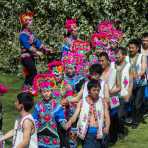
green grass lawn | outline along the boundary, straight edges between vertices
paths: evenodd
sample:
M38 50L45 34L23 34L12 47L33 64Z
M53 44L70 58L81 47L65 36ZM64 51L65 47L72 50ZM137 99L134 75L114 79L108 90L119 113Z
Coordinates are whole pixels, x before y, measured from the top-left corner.
M16 97L16 95L20 92L23 81L23 80L18 77L14 75L0 75L0 83L2 83L9 87L9 92L0 98L3 104L4 117L3 124L3 129L4 133L9 130L13 128L15 117L16 119L17 113L15 109L14 104ZM123 140L118 141L117 144L112 147L113 148L148 148L148 118L147 120L147 124L142 124L137 128L139 129L134 129L128 128L129 130L128 136ZM10 148L11 143L11 139L10 141L6 141L6 148Z

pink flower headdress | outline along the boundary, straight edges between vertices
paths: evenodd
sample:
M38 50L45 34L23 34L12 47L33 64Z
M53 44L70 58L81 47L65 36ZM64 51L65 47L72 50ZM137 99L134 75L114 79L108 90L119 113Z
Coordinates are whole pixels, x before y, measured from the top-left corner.
M62 74L64 69L63 66L63 65L61 61L57 61L55 60L53 61L49 63L48 62L48 67L49 73L53 75L57 75Z
M104 32L99 32L101 33L94 33L91 38L91 42L93 47L103 47L101 48L107 47L108 39L109 41L110 35L109 34Z
M67 31L68 32L72 32L75 28L76 26L77 28L77 20L75 19L66 19L65 27Z
M111 41L112 38L113 39L120 40L123 36L123 32L120 30L115 28L114 25L117 21L113 20L104 20L106 21L102 21L101 24L100 22L97 28L97 31L100 32L104 32L110 35L109 37Z
M35 96L39 94L37 93L41 90L51 90L55 88L54 77L50 77L52 76L49 74L37 74L34 79L33 84L33 89L32 94Z
M64 68L67 68L67 66L72 66L74 68L75 66L76 70L75 68L76 72L77 73L81 72L80 71L83 67L85 58L83 54L71 52L70 52L65 56L64 57L62 60L62 61Z
M71 50L73 52L85 54L90 51L90 43L86 41L81 40L79 39L80 40L75 40L72 45Z

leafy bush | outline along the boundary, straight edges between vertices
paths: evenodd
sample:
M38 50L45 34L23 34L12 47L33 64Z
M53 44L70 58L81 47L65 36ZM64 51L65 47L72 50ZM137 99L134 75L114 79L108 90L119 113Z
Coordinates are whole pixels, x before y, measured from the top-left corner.
M78 19L80 28L80 33L87 31L90 35L95 30L96 26L101 20L108 19L117 19L121 22L118 26L126 33L126 37L123 42L124 46L130 38L136 37L140 37L142 33L148 31L148 15L147 8L148 4L147 0L140 1L138 0L127 0L129 1L121 0L72 0L74 1L68 0L11 0L5 1L7 0L0 0L0 7L1 10L0 15L0 37L1 35L0 42L0 70L7 72L19 72L19 52L20 46L18 40L18 35L21 28L18 19L19 14L27 10L30 10L36 12L32 29L38 37L45 43L50 46L55 50L59 50L60 47L63 42L63 36L65 33L64 24L67 17L75 17Z

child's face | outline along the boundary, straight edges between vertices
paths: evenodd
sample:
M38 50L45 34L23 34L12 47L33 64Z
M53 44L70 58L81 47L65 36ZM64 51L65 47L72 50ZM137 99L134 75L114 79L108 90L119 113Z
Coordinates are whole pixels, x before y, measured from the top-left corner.
M26 23L29 27L30 26L32 25L32 18L28 19L27 18Z
M41 94L42 96L45 100L49 100L51 96L51 90L41 90Z
M72 76L73 75L75 71L74 68L70 67L67 67L66 71L68 76Z
M71 30L72 28L72 35L76 36L78 33L78 29L77 25L73 24L75 25L72 25Z
M99 87L92 87L89 92L89 94L93 100L97 100L99 95L100 89Z
M23 105L18 102L20 101L16 100L15 102L15 106L16 110L20 112L23 108Z

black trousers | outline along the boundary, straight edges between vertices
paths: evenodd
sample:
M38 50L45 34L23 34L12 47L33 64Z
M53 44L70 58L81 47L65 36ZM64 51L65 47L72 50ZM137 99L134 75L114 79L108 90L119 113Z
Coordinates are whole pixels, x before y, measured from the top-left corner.
M118 129L118 133L124 134L125 132L125 118L126 118L128 114L128 110L129 102L125 102L124 98L121 97L120 100L120 105L118 111L118 116L119 122Z
M25 76L25 80L24 83L25 85L29 85L32 86L34 77L36 76L37 72L37 71L35 63L35 59L32 57L28 57L30 58L23 58L22 57L21 62L25 69L27 69L28 73L29 74Z
M119 127L118 129L119 125L119 119L117 114L113 115L115 116L110 116L111 122L110 128L109 131L109 142L113 143L113 144L117 142L118 138L118 131Z
M127 115L129 104L128 102L125 102L123 98L119 98L120 100L120 104L118 108L117 109L117 113L113 115L110 116L111 120L111 122L109 134L109 139L111 143L116 143L116 142L118 138L118 134L125 134L125 125L124 121L127 116Z
M69 142L69 138L67 130L66 132L58 123L57 130L58 128L58 132L60 139L60 148L70 148Z
M130 101L131 99L132 112L133 124L138 124L142 118L143 113L142 111L142 107L144 100L144 88L145 87L141 86L139 87L138 87L134 89L133 88L133 92Z

